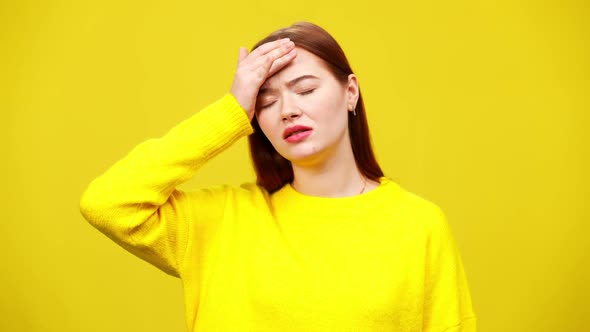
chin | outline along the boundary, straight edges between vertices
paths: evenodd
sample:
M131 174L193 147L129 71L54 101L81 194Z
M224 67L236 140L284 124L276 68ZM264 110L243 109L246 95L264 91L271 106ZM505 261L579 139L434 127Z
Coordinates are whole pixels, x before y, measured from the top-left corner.
M287 159L293 163L298 164L308 164L313 163L317 161L321 154L319 149L315 146L298 146L292 148L288 151L282 155Z

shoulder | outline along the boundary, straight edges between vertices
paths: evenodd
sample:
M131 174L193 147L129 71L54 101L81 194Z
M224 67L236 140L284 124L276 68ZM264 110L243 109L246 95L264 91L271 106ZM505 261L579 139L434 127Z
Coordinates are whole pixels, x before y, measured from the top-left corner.
M395 200L403 207L414 212L422 214L429 214L443 212L439 206L439 205L428 199L423 196L419 195L396 182L388 178L383 178L381 181L385 190L382 191L383 195L378 196L384 197L388 200Z
M403 193L404 199L409 209L411 209L417 213L423 216L428 217L436 217L443 213L442 208L436 203L426 198L406 189L402 189Z
M235 185L225 184L209 186L190 191L185 191L181 193L193 199L215 201L229 201L242 202L264 200L269 196L265 189L255 183L247 182L237 186Z
M393 181L389 180L392 184L391 187L395 190L390 190L395 193L397 204L396 204L403 214L431 231L435 229L447 228L447 221L445 213L439 204L399 185Z

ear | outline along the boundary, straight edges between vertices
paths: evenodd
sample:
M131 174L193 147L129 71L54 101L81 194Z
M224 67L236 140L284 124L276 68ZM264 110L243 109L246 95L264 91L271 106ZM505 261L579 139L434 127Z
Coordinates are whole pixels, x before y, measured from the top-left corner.
M347 106L348 110L352 112L356 109L357 104L359 97L359 91L358 80L356 76L357 75L351 74L348 77L348 81L346 86L346 90Z

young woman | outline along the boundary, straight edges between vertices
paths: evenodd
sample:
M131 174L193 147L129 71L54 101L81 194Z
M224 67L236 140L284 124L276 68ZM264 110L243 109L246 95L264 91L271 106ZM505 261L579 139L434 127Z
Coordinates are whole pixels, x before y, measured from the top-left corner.
M302 22L275 32L257 44L250 53L242 47L231 91L217 101L175 127L162 137L145 141L90 184L81 199L81 212L90 223L127 250L171 275L181 278L184 288L188 331L476 331L476 321L461 258L445 216L438 206L411 193L384 176L372 153L364 107L358 83L340 46L325 30L311 23ZM237 140L248 135L258 182L239 187L221 186L186 192L175 188L192 177L199 167Z

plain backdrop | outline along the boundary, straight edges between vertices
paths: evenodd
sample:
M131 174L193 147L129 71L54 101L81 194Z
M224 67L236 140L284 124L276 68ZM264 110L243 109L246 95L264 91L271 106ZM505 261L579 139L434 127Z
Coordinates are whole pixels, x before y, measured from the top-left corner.
M448 217L464 261L480 331L590 331L588 254L590 250L588 126L590 99L590 6L587 1L557 0L523 2L510 0L378 1L78 1L0 1L0 76L2 220L0 224L1 271L0 276L0 331L186 331L181 283L128 253L86 223L79 212L79 198L87 184L142 141L165 134L173 126L224 95L230 88L240 46L249 47L272 31L302 19L322 25L341 43L359 80L366 104L375 152L387 176L413 192L440 205ZM183 189L188 190L215 184L239 184L255 180L244 139L205 166Z

